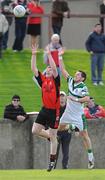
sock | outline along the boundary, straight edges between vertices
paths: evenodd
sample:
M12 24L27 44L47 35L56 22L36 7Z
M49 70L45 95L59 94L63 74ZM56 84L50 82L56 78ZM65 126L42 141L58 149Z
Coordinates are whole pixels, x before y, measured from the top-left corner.
M91 161L94 159L94 158L93 154L92 149L88 149L88 160Z
M50 162L55 162L56 158L56 154L54 155L50 154Z

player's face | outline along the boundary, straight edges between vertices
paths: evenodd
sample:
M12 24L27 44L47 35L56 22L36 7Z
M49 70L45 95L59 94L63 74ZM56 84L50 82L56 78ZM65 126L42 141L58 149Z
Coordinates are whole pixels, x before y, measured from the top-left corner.
M77 71L74 76L74 80L77 84L78 83L83 81L83 76L82 78L81 72Z
M52 68L48 66L46 70L46 77L52 77L53 73L52 69L50 69Z

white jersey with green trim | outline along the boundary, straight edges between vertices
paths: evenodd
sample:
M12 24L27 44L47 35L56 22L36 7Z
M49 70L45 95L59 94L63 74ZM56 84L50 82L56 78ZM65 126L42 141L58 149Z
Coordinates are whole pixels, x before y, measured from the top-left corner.
M81 130L83 130L83 122L82 117L84 113L83 112L83 103L73 101L69 99L67 99L67 105L65 111L62 116L60 120L60 123L66 123L73 124L79 128ZM75 97L76 98L81 98L86 96L89 95L88 90L86 86L83 82L77 83L74 82L73 78L69 76L67 80L68 84L68 95L71 96Z
M83 83L85 82L75 83L73 79L73 78L69 76L67 80L68 84L68 95L71 96L78 98L81 98L86 96L89 95L88 89L87 88L85 84ZM68 106L67 104L68 108L69 108L73 111L73 115L75 112L77 116L78 113L82 113L83 115L83 104L78 102L72 101L68 99Z

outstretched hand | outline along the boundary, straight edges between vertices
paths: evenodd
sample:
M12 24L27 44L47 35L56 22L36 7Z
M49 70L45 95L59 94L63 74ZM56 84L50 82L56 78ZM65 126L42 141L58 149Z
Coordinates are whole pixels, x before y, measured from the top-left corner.
M38 51L38 46L40 46L35 44L35 45L36 46L32 45L32 55L35 55Z

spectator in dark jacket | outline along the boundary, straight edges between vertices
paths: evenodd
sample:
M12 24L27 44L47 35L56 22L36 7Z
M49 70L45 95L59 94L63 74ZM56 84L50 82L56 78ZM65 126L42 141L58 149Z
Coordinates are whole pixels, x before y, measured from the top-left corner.
M91 79L93 83L93 85L97 86L98 85L104 85L102 77L102 74L104 66L105 49L105 35L101 34L102 28L101 24L96 24L94 27L94 28L93 32L89 35L86 41L86 48L89 53L90 53L91 57L91 75L92 75Z
M52 4L52 17L53 15L52 20L52 25L53 33L56 34L60 35L63 24L63 18L70 18L70 9L68 5L67 1L63 0L54 0ZM57 17L54 17L55 16ZM62 45L62 42L61 43Z
M20 104L20 97L18 95L14 95L12 98L12 100L11 104L10 104L5 107L4 114L4 118L14 120L12 121L16 121L23 122L24 121L29 117L24 110L24 109Z

